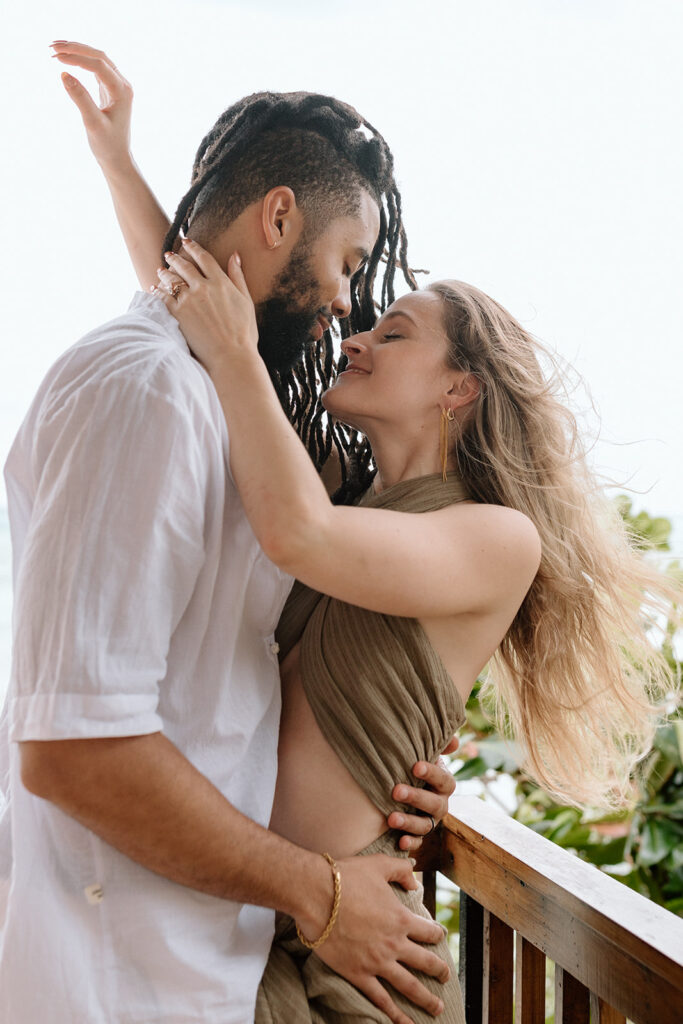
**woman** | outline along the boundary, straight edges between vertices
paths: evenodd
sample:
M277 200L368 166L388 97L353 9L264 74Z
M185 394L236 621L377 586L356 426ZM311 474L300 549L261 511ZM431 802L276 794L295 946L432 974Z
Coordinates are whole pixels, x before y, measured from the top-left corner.
M617 803L625 798L630 768L649 746L661 696L673 684L666 665L649 643L640 614L645 590L655 608L667 597L666 583L637 555L591 479L571 415L556 397L558 379L543 377L534 341L503 308L471 286L448 281L397 299L371 331L343 342L348 365L323 400L330 415L363 432L372 445L377 472L359 507L334 506L284 414L257 350L258 331L237 253L225 273L203 248L186 239L182 254L168 254L159 294L180 323L189 345L213 377L233 440L230 466L255 533L270 559L300 580L280 623L283 705L279 778L272 827L300 844L337 856L381 850L397 853L393 833L385 833L384 772L393 778L408 749L429 761L463 719L463 705L480 670L491 661L488 685L526 751L528 768L543 785L575 802ZM308 952L324 936L304 936L291 921L281 920L259 999L258 1021L386 1020L370 1002ZM446 1021L464 1020L455 974L442 991ZM330 821L325 796L334 786L338 815Z

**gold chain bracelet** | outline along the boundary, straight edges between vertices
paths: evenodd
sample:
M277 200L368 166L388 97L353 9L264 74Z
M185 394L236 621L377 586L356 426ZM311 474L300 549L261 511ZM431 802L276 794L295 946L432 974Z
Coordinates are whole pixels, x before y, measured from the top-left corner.
M310 950L314 950L320 947L329 937L336 922L339 911L341 899L341 874L337 864L331 856L327 853L321 854L329 864L331 868L334 882L334 895L332 908L328 922L323 932L318 939L312 942L307 939L302 933L297 923L296 928L297 935L302 944Z

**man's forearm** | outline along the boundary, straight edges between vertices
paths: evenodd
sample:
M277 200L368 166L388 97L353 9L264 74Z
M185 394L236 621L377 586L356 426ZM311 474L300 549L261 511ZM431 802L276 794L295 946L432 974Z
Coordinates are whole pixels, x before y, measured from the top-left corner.
M22 778L28 790L48 800L131 859L174 882L222 898L283 910L310 928L312 933L329 912L332 898L332 876L323 859L264 829L236 810L163 734L109 739L22 742Z

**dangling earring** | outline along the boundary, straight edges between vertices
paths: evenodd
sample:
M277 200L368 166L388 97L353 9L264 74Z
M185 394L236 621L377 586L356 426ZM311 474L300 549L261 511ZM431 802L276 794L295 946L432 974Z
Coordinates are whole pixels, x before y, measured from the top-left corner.
M449 424L455 420L455 415L451 408L442 408L441 412L440 431L440 457L442 469L442 479L444 483L447 482L447 468L448 452L449 430Z

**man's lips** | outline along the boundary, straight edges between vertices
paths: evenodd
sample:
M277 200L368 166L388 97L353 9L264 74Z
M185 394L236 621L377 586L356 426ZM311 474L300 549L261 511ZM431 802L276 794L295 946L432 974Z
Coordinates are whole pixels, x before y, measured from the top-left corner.
M330 325L329 321L321 315L316 318L316 323L311 332L312 336L316 341L321 339L325 331L329 329Z

